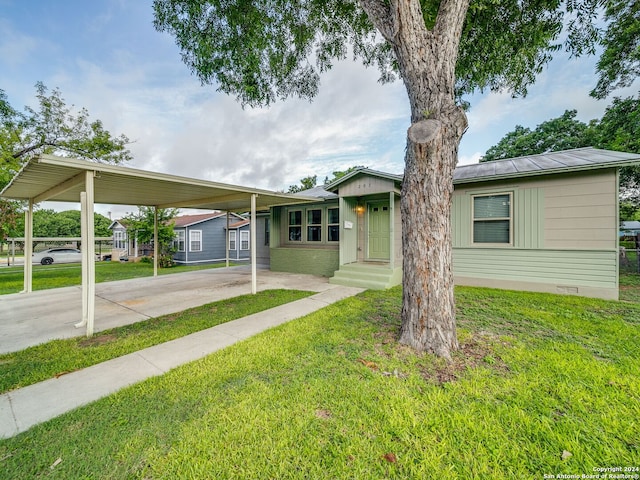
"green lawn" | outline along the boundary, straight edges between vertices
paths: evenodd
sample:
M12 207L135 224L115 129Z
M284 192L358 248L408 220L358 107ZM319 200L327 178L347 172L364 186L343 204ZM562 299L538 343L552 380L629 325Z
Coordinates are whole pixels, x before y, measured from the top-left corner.
M129 325L99 332L90 338L80 337L52 341L16 352L0 355L0 393L22 387L124 355L236 319L240 318L312 295L315 292L290 290L266 290L253 295L245 295L204 305L173 314L166 315Z
M173 479L177 478L304 479L433 479L540 479L552 475L591 475L595 468L640 466L640 304L476 288L456 289L461 350L451 364L397 345L401 291L397 288L390 291L367 292L271 330L202 359L136 385L0 443L0 478L12 478Z
M77 285L81 284L81 266L77 264L56 264L48 266L34 265L32 281L33 281L33 290L39 290ZM149 263L137 262L96 262L96 283L150 276L153 276L153 265ZM23 266L0 268L0 295L19 292L23 290ZM178 266L158 270L159 275L178 273L212 268L225 267L224 263L212 265Z

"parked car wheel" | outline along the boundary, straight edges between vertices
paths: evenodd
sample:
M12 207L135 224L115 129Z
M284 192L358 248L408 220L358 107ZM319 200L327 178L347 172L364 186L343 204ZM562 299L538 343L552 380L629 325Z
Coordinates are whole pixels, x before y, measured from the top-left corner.
M49 257L46 257L42 259L41 262L42 265L51 265L53 263L53 259Z

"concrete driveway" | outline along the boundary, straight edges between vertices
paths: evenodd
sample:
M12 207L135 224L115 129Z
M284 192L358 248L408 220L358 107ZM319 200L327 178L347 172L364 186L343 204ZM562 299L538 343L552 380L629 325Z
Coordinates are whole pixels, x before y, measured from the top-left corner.
M95 324L93 328L96 332L183 310L223 299L251 293L251 277L250 266L220 268L96 284ZM84 335L86 329L73 327L82 320L81 286L76 286L34 292L27 294L0 295L0 354L16 351L54 339L67 338ZM324 277L283 273L260 269L258 273L258 290L283 288L322 292L332 287Z

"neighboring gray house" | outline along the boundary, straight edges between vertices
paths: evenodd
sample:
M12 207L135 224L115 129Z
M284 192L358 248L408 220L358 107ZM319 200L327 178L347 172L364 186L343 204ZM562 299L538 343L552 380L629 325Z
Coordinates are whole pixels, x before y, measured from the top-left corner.
M456 284L559 293L566 293L613 299L618 299L618 168L640 163L640 156L619 152L585 148L456 167L452 211L453 269ZM271 211L271 270L331 276L331 283L379 288L400 284L402 276L402 227L399 208L402 176L360 168L326 186L304 191L300 195L318 197L318 203L274 207Z
M230 260L245 261L250 260L250 221L239 215L230 212L229 229L227 233L227 214L223 212L213 212L211 213L179 216L174 219L175 246L176 252L173 258L176 263L183 264L212 263L225 261L228 248Z

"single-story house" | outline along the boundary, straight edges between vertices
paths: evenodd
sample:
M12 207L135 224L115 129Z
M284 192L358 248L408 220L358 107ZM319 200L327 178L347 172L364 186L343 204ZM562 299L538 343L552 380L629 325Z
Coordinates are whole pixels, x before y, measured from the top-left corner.
M640 163L639 155L588 148L583 148L456 167L452 211L453 267L455 284L571 294L618 299L618 169L623 166ZM384 289L402 282L402 227L400 213L401 176L368 169L358 169L325 186L303 191L301 195L318 198L317 203L304 203L273 207L271 211L270 262L271 270L329 276L332 283Z
M174 218L175 247L176 251L173 257L175 262L181 264L213 263L225 261L228 249L229 259L237 261L241 260L248 261L250 257L250 221L235 213L229 213L228 231L227 227L227 214L223 212L212 212L203 214L183 215Z

